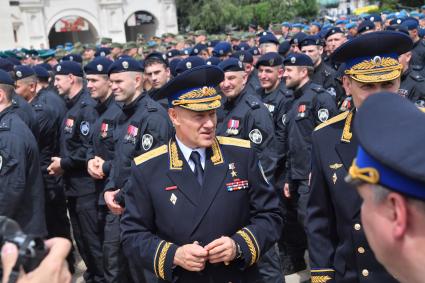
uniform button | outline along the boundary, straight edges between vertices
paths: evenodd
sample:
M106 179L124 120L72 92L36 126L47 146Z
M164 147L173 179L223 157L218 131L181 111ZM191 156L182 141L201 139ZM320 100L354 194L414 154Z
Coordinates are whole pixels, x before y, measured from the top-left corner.
M367 277L369 275L369 271L367 269L363 269L362 271L362 275L365 277Z
M354 228L357 232L358 231L361 229L361 225L358 223L357 222L354 226Z
M365 249L362 247L358 247L358 253L362 254L365 253Z

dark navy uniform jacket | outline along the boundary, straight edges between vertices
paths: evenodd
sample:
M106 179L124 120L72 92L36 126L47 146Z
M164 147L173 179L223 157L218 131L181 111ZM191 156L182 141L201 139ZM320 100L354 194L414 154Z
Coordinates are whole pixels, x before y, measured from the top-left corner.
M56 118L61 122L62 122L64 116L67 111L65 100L61 97L54 91L49 88L44 88L39 91L37 95L41 101L42 100L45 103L50 106L55 114Z
M115 100L112 93L107 100L103 102L98 102L95 108L99 116L92 128L92 138L90 142L90 146L87 152L87 161L94 158L97 156L101 157L105 162L103 163L102 170L105 175L104 179L100 180L94 180L98 191L103 191L106 180L109 175L112 165L112 161L114 157L114 130L117 118L121 115L122 111L120 106ZM100 199L101 203L104 203L103 195Z
M421 107L425 107L425 78L418 72L414 71L409 68L406 72L402 74L400 87L398 93L403 96L407 98L411 101L417 105Z
M282 225L277 197L272 186L267 182L260 168L256 153L251 149L249 141L226 137L219 137L214 142L212 147L207 149L203 187L202 189L174 139L170 140L168 144L153 150L134 159L131 177L131 188L126 195L126 207L121 221L122 241L123 249L128 259L137 266L147 268L159 278L157 282L177 282L192 283L207 282L228 283L257 282L259 275L256 263L259 259L279 238ZM180 246L198 241L202 247L222 236L232 237L241 247L242 257L233 261L228 265L207 263L203 272L190 272L178 267L173 267L173 261L176 250Z
M259 88L261 88L261 85L258 77L258 73L257 69L254 69L248 77L245 89L250 93L256 94Z
M35 113L33 109L26 100L15 93L12 96L12 108L13 110L29 128L33 134L36 140L37 141L38 141L39 135L39 128L37 120Z
M350 283L373 282L382 282L389 283L396 282L377 261L366 240L360 218L361 198L354 187L343 181L356 154L358 143L352 127L353 117L353 112L344 112L317 127L312 137L313 149L313 157L310 198L307 207L306 227L309 244L309 254L312 273L312 281L322 278L329 277L327 282Z
M323 60L322 60L320 64L315 68L313 73L310 78L312 82L322 86L325 89L331 94L336 97L340 97L338 96L342 95L337 93L341 92L340 87L335 79L336 75L336 71L332 68L326 64L325 64Z
M94 180L90 176L87 171L86 156L89 146L91 138L93 125L96 120L98 115L94 108L96 103L83 88L76 96L66 101L68 109L62 123L60 133L60 147L61 167L65 171L64 175L65 187L67 196L83 196L95 192Z
M40 164L37 144L33 135L25 123L14 112L13 105L0 112L0 215L9 217L15 220L21 227L25 233L29 233L38 236L45 236L47 233L45 220L44 203L44 190L42 177L40 169Z
M421 39L416 42L415 42L411 51L412 52L412 56L410 62L409 61L410 66L420 68L424 71L425 71L423 68L425 67L425 41Z
M105 186L105 190L123 189L130 175L131 161L134 157L161 145L166 144L168 140L172 135L173 129L167 113L163 107L158 103L145 93L140 95L136 100L127 105L123 105L121 115L117 118L116 127L114 131L115 148L112 168Z
M287 180L307 180L311 171L311 135L315 127L338 113L333 97L322 87L311 82L308 82L293 93L294 99L285 117L285 128L288 146L287 161Z
M241 138L252 142L252 146L258 155L267 177L271 181L276 165L276 142L272 117L267 109L259 99L248 91L243 90L234 101L224 101L223 108L219 113L217 127L217 135L224 136Z

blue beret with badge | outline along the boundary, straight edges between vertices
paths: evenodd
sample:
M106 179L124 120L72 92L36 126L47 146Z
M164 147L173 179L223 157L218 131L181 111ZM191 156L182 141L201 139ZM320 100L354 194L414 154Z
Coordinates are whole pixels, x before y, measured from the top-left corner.
M169 66L170 70L172 76L175 77L177 74L176 70L178 63L182 61L183 60L179 58L175 58L173 59L169 62Z
M304 46L308 46L312 45L321 46L323 45L321 38L317 35L310 35L306 37L298 43L299 48L303 47Z
M222 61L218 66L223 72L231 72L244 71L244 67L243 64L239 59L235 58L229 58L227 59Z
M401 25L403 21L403 19L401 18L395 18L393 19L389 22L391 26L392 25Z
M375 30L375 26L374 22L373 22L369 20L363 20L359 25L357 29L358 33L360 34L368 31Z
M267 33L269 34L264 35L259 38L259 43L260 45L266 43L273 43L277 45L279 44L279 42L275 35L271 33Z
M266 66L268 67L281 66L283 62L282 58L279 53L275 52L270 52L263 54L257 61L256 66L257 70L259 66Z
M199 43L194 46L193 47L190 55L193 56L193 55L197 55L202 51L207 49L208 48L207 45L200 43Z
M158 52L152 52L145 57L145 61L152 60L158 60L162 62L163 62L167 67L169 63L166 55L162 53Z
M14 65L9 59L0 58L0 69L6 71L6 72L10 72L13 71Z
M220 41L220 40L215 39L217 40L212 40L207 43L207 46L210 47L214 48Z
M176 72L176 74L180 74L188 70L199 66L206 65L206 63L204 59L198 56L194 55L195 56L190 56L180 61L177 65L175 70Z
M14 69L15 78L16 80L20 80L31 76L35 75L35 73L33 69L28 65L21 65L19 66L15 66Z
M337 27L332 27L328 29L324 37L325 37L326 40L329 36L340 33L343 34L344 34L343 30L341 28Z
M243 63L253 63L253 56L249 51L245 50L241 50L241 51L234 52L231 56L232 58L236 58L237 59Z
M38 79L39 78L48 79L50 76L49 72L43 67L39 65L35 65L37 66L33 66L32 68L34 72Z
M55 75L67 75L71 74L75 76L82 77L83 77L83 70L81 64L74 61L63 61L56 65L54 68Z
M41 63L36 65L42 67L48 71L53 71L53 68L50 64L46 63Z
M69 54L65 56L60 60L63 61L72 61L80 63L82 63L83 59L82 61L82 56L79 54Z
M296 33L291 39L290 42L291 46L293 44L297 45L308 36L306 33L302 32L300 32Z
M109 55L111 51L111 49L107 47L101 47L97 49L94 56L97 57L104 56L102 57Z
M285 66L302 66L313 67L314 65L312 59L307 55L303 53L292 53L294 54L290 54L284 59L283 64Z
M357 181L381 185L388 189L410 197L425 200L425 150L418 150L425 139L425 114L416 106L408 100L394 93L384 92L372 95L366 99L356 114L354 122L354 127L359 143L357 154L350 169L346 181L350 182Z
M212 56L213 57L209 57L206 61L206 64L209 65L217 66L221 61L218 57Z
M156 95L157 99L168 98L169 107L177 106L194 111L206 111L216 109L221 106L221 96L217 93L216 88L224 78L224 74L222 70L216 66L206 65L193 68L177 76L171 80L161 88L158 91Z
M122 58L113 62L110 66L108 70L108 75L115 73L128 72L143 72L143 69L140 62L132 58Z
M284 41L281 43L280 44L278 48L278 52L281 56L285 57L290 49L291 48L290 41Z
M345 74L357 81L365 83L372 82L380 82L389 81L398 78L401 73L402 67L398 60L398 56L412 49L413 43L409 36L399 32L391 31L380 31L363 34L344 43L333 52L330 59L337 63L345 63Z
M387 26L385 30L391 31L395 31L403 33L407 35L409 35L409 31L408 31L407 27L406 27L402 25L389 25L391 26Z
M0 70L0 84L2 84L14 86L14 81L9 73L1 69Z
M367 17L365 17L365 20L368 20L372 22L382 22L382 18L381 15L380 15L377 13L373 13L371 14Z
M269 31L263 31L256 34L258 35L255 36L260 37L268 35L270 35L274 34Z
M238 45L234 46L233 50L236 51L246 51L250 49L251 48L247 42L242 42Z
M170 59L181 55L181 51L176 49L170 49L172 50L168 50L166 54L167 58Z
M113 63L113 61L103 56L99 56L94 59L87 64L84 68L85 73L88 75L93 75L91 74L98 75L107 75L108 73L109 68Z
M225 41L221 41L215 46L212 52L214 56L219 57L225 56L226 55L232 52L231 44L230 43Z
M253 47L249 49L248 52L250 52L253 56L257 56L261 55L259 49L257 47Z

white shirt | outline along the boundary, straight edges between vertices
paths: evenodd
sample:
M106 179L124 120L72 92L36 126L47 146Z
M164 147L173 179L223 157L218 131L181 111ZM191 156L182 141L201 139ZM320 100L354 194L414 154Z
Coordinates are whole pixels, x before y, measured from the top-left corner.
M205 166L206 152L205 148L197 148L193 149L183 144L176 136L176 140L179 147L183 154L185 159L193 172L194 172L195 168L195 164L194 163L190 158L192 151L197 151L200 155L200 159L202 168L205 170Z

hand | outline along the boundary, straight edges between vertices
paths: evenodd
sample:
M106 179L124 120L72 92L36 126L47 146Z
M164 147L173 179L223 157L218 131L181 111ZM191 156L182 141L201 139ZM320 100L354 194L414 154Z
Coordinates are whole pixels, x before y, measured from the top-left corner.
M105 175L104 174L102 168L104 161L103 159L97 156L95 156L95 158L89 160L87 168L88 172L92 178L97 179L103 179Z
M63 175L64 171L61 167L60 162L61 162L61 158L59 157L52 157L51 159L52 163L48 166L47 170L50 176L51 175L58 176Z
M205 264L208 257L208 253L206 249L201 246L196 242L195 243L182 246L177 249L174 257L173 264L181 267L186 270L190 271L194 271L196 272L201 271L205 268Z
M283 190L283 193L286 198L290 198L291 196L291 194L289 188L289 183L285 183Z
M215 240L208 244L205 248L208 252L208 259L210 263L215 263L224 262L227 266L236 256L237 250L235 241L229 237L223 236Z
M123 208L118 204L115 201L115 196L120 190L118 189L114 191L106 191L104 194L104 199L109 209L113 214L117 215L121 215L123 212L124 208Z
M69 240L62 238L53 238L46 241L45 243L49 251L47 255L36 269L27 274L22 269L21 271L17 283L43 283L47 282L52 283L62 283L71 282L71 275L68 268L66 258L71 248L71 244ZM4 283L8 282L9 274L11 273L12 269L15 264L18 257L18 251L16 245L7 242L3 247L1 253L2 257L3 277L2 282Z

